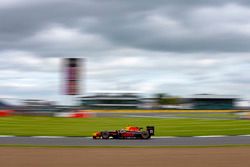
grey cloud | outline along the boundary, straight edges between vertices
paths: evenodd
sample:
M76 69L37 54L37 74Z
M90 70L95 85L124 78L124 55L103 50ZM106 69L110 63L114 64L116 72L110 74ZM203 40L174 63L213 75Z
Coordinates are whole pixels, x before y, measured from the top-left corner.
M0 35L2 40L0 43L0 48L5 49L10 49L33 48L37 51L42 50L54 50L43 44L25 40L38 32L49 27L54 24L59 24L66 27L82 29L86 32L102 36L108 41L120 47L128 47L159 51L188 52L206 51L237 52L245 52L249 51L249 44L250 40L248 36L239 34L236 29L234 32L218 33L214 29L214 35L206 31L199 31L207 24L213 24L213 22L206 22L207 17L202 22L193 22L192 12L202 7L213 7L218 9L228 4L234 4L242 6L247 4L246 8L248 9L248 2L243 0L236 2L232 1L164 1L159 0L155 2L145 1L115 1L57 1L18 7L0 10L0 18L1 22L0 29ZM165 18L170 18L179 23L179 27L164 26L158 27L145 18L152 15L159 15ZM84 21L84 18L93 18L95 22ZM187 32L182 35L178 35L182 30ZM214 22L215 26L218 23Z
M87 91L94 91L104 89L118 89L122 87L131 90L139 90L152 93L162 91L172 94L214 93L225 94L238 94L249 97L245 90L249 86L250 80L247 74L250 64L250 34L248 21L250 16L250 3L246 0L233 1L229 0L203 0L199 1L191 0L172 0L168 1L162 0L153 1L127 0L107 0L71 1L63 0L42 2L25 0L22 5L20 3L6 6L0 6L0 59L1 78L7 82L19 81L20 88L12 88L0 84L1 94L7 94L10 89L9 95L21 96L26 92L31 95L52 96L59 93L47 86L34 90L29 86L22 88L22 84L26 83L21 79L28 78L36 78L35 87L46 78L56 86L59 75L56 63L46 63L46 59L74 56L87 58L87 74L86 78ZM15 62L16 57L21 57L26 54L32 56L40 62L33 64L25 61ZM12 71L18 71L27 75L25 75Z

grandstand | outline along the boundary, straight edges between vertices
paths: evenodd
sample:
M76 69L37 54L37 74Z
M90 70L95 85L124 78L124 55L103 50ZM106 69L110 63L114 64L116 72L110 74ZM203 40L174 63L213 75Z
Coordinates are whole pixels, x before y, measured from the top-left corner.
M190 101L190 102L192 106L191 108L194 109L205 109L209 110L214 109L235 109L235 105L236 101L238 98L234 96L222 95L203 94L202 94L197 94L187 99Z
M89 109L138 109L141 103L141 101L139 95L135 93L98 93L93 95L80 97L80 102L82 107Z

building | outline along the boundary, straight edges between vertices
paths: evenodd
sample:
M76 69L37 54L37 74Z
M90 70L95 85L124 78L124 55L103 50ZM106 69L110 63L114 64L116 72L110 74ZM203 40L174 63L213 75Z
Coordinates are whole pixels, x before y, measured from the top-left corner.
M9 104L8 106L5 102L1 101L0 102L0 109L4 109L9 108Z
M18 111L29 112L48 112L55 111L56 106L55 102L51 101L42 100L36 99L24 99L26 100L22 100L22 104L19 108Z
M250 108L250 100L243 99L239 99L238 101L237 99L236 106L237 109L245 110L249 110Z
M158 99L154 97L143 97L145 98L141 98L140 102L141 100L140 107L142 109L159 109L159 105L157 101Z
M209 110L218 109L235 109L235 105L236 101L238 98L234 96L220 95L202 94L196 94L198 95L193 95L192 97L185 99L189 101L192 107L190 108L195 109L205 109Z
M52 106L56 103L52 101L48 101L36 99L25 99L24 101L23 99L24 106L33 107L41 107L48 106Z
M156 98L148 98L139 96L139 94L135 93L97 93L97 94L80 97L80 105L86 109L188 109L207 110L211 110L236 109L237 105L238 97L234 96L221 95L203 94L197 94L190 97L184 98L180 98L180 104L172 105L174 104L165 105L161 105L158 103Z
M139 95L135 93L97 93L97 94L86 96L80 97L80 103L81 107L83 107L87 109L138 109L140 106L141 101Z

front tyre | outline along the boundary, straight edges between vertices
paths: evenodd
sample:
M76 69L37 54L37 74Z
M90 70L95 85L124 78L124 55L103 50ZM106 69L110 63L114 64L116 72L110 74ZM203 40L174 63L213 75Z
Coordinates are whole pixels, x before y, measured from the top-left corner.
M101 137L102 135L102 139L109 139L109 132L105 131L103 133L102 131Z
M151 137L149 132L147 131L143 131L141 135L142 139L149 139Z

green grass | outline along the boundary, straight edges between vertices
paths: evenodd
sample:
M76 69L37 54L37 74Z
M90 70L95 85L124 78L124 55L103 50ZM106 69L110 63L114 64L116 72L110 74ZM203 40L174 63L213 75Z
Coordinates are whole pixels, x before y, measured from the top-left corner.
M144 127L148 125L154 125L156 129L156 136L186 136L209 135L237 135L250 134L250 121L246 120L220 120L198 119L180 119L146 118L88 118L84 119L66 118L43 117L25 116L15 116L11 117L0 117L0 135L6 135L29 136L91 136L93 132L101 130L111 130L120 129L129 125L133 125L137 126Z
M235 119L239 118L239 116L233 113L175 113L176 116L190 117L195 118L209 118L224 119Z

